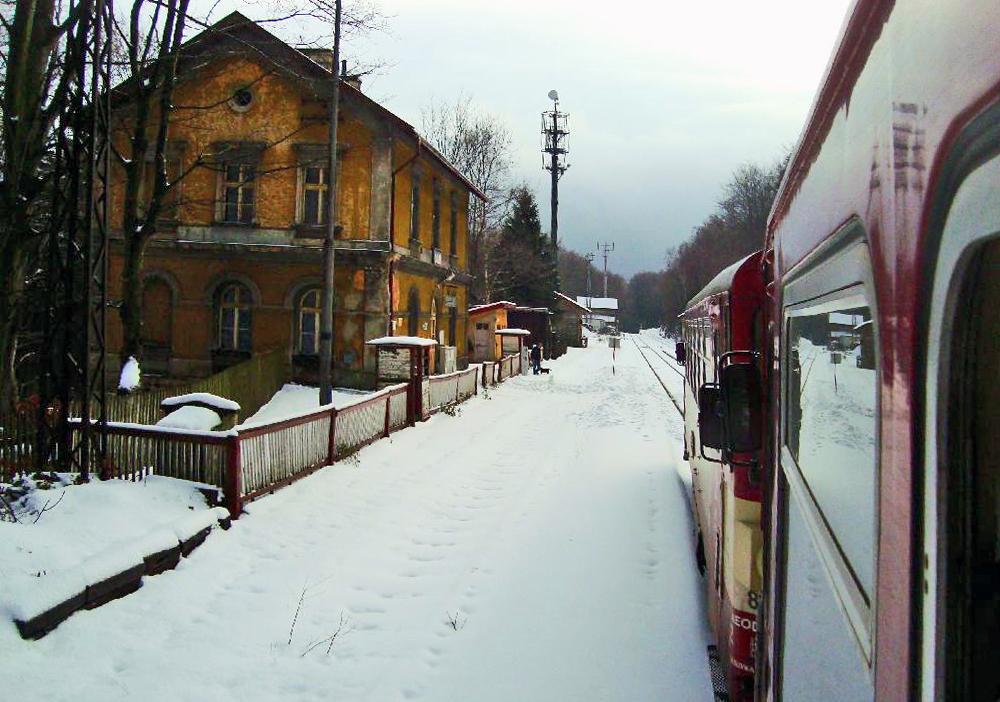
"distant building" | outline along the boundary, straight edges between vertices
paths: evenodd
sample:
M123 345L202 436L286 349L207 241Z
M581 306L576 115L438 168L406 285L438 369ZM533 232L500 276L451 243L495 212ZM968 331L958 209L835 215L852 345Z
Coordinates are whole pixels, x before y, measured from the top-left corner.
M609 298L578 296L576 300L578 304L589 308L591 313L583 318L583 323L598 333L619 330L618 320L619 308L617 298Z
M550 321L552 314L547 307L532 307L518 306L508 312L508 320L509 326L524 329L530 332L530 336L524 341L527 346L538 344L543 348L544 358L556 358L562 352L554 348Z
M476 362L498 360L501 356L500 342L495 333L497 329L504 329L508 327L508 312L516 307L515 303L506 301L500 301L468 308L468 315L469 320L467 345L471 352L471 361Z
M559 292L554 292L555 301L554 305L555 313L552 322L553 331L560 344L569 347L581 347L583 343L583 334L582 330L585 317L591 316L592 312L588 307Z

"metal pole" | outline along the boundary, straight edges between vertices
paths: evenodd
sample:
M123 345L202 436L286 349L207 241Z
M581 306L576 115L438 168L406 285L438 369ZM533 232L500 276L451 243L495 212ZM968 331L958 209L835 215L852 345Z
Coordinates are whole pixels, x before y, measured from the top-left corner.
M558 129L558 103L556 103L552 116L552 131L553 147L551 155L551 238L553 249L553 255L557 260L558 254L558 182L559 178L558 145L559 140Z
M342 0L335 0L335 17L333 63L331 68L332 90L328 105L328 132L329 148L327 170L327 223L324 245L324 282L321 295L320 345L320 404L329 404L332 400L333 320L335 256L335 242L337 215L337 126L339 107L339 77Z
M608 293L607 288L608 277L607 270L607 263L609 252L614 250L614 242L609 243L598 244L598 250L601 251L604 261L604 297L606 298Z

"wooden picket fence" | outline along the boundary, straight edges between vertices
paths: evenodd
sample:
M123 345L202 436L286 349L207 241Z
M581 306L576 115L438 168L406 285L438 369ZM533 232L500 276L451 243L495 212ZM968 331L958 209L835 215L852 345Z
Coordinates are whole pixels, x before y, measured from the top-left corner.
M107 399L108 421L140 424L155 424L162 416L160 402L169 397L198 392L207 392L236 401L241 407L241 417L251 416L291 379L291 368L287 350L280 348L260 354L206 378L177 386L143 389L127 395L109 395ZM80 416L78 403L71 405L71 416Z
M480 384L496 384L520 369L520 357L506 357L488 372L485 365L474 365L463 371L429 378L429 404L419 415L411 393L424 391L410 383L390 386L341 407L331 405L261 425L222 431L192 431L114 422L109 423L107 433L108 454L116 476L127 478L150 473L189 480L221 488L227 508L237 518L244 504L348 456L364 446L421 420L427 415L476 395ZM487 380L486 372L494 374Z

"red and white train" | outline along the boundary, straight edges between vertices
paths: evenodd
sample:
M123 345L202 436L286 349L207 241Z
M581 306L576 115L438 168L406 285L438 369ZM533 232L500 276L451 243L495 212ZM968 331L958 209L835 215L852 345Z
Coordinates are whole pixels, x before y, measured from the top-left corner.
M713 625L733 700L996 702L1000 694L1000 431L1000 2L996 0L856 0L772 210L762 251L726 270L692 301L682 318L687 370L685 447L693 463L695 501Z

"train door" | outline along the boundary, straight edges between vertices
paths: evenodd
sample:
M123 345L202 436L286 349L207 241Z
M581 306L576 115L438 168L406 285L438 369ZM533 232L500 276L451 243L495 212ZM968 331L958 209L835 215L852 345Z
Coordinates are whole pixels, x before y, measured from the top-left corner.
M1000 643L1000 392L997 388L1000 365L1000 155L971 171L955 190L941 228L928 327L925 399L924 582L920 688L924 702L996 702L1000 697L1000 667L995 662ZM1000 134L1000 107L994 109L993 145Z
M877 318L868 247L860 224L853 223L834 235L814 257L790 272L783 290L783 391L780 457L778 463L783 489L783 559L778 563L784 600L779 603L782 624L781 647L778 655L780 698L786 702L860 702L874 699L872 664L878 511L878 465L879 445L878 368L864 368L852 361L860 349L841 334L869 320L877 336Z

